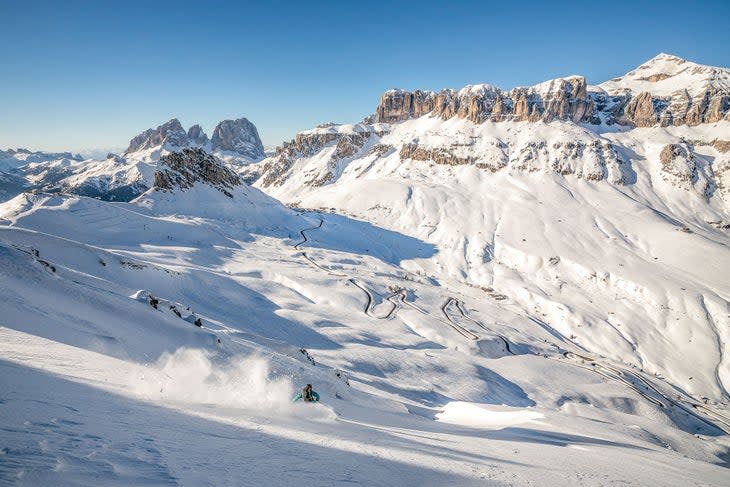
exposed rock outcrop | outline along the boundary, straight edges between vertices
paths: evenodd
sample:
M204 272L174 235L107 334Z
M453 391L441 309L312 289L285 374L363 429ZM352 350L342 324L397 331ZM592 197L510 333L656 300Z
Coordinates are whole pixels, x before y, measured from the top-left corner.
M416 142L403 145L399 153L400 159L410 159L420 161L431 161L437 164L454 165L460 165L473 164L476 159L471 156L460 157L444 148L432 148L432 149L420 147Z
M219 190L227 196L232 197L231 189L242 184L237 174L223 165L216 157L199 148L185 148L178 152L173 152L162 157L159 162L160 169L154 175L154 188L158 190L169 191L176 189L187 189L198 183L207 184Z
M623 113L616 118L614 122L624 125L633 125L641 127L647 127L656 125L658 121L657 111L655 109L655 101L650 92L644 92L630 99L623 109Z
M591 181L607 180L614 184L625 184L629 178L629 164L621 159L611 144L596 140L590 143L582 142L556 142L549 144L545 141L530 141L514 147L499 141L495 141L479 150L463 151L464 148L454 144L450 146L428 147L421 146L417 141L404 144L399 153L402 160L409 159L447 165L474 165L480 168L494 172L507 168L522 172L552 171L564 175L571 175Z
M258 160L265 157L263 145L255 125L245 118L233 120L225 120L220 122L215 129L211 141L212 151L226 151L235 152L254 160Z
M689 147L683 144L668 144L662 148L659 156L664 178L678 184L687 190L697 178L697 170L694 153Z
M124 162L125 160L124 158L114 153L109 153L107 154L106 159L113 162L118 163Z
M724 196L724 173L727 166L726 161L720 160L715 161L715 169L701 156L695 153L691 145L684 143L677 143L664 146L659 154L659 161L661 165L661 174L663 179L674 186L687 190L694 189L708 199L716 188L721 190L721 194Z

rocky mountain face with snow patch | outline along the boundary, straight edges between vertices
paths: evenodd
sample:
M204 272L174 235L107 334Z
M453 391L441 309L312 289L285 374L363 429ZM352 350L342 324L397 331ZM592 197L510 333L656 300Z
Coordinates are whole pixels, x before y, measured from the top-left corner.
M728 200L727 168L730 163L730 130L725 130L730 124L730 70L700 65L672 56L661 54L627 74L596 86L589 86L584 77L574 76L547 81L531 87L505 91L490 85L468 86L460 90L443 90L439 92L390 90L382 96L369 123L342 126L328 125L303 132L277 149L274 155L248 170L263 188L281 188L289 184L315 187L334 183L350 165L376 167L379 160L418 161L425 164L474 167L492 173L507 171L513 174L548 172L595 182L604 181L618 185L635 184L638 172L634 166L644 161L658 170L647 173L674 187L711 199ZM682 147L687 157L669 157L663 150L678 152L677 145ZM653 132L661 133L664 137L653 138ZM651 129L642 134L639 128ZM666 140L657 147L655 141Z
M188 128L187 136L190 143L197 146L204 147L209 143L209 138L205 133L200 125L196 124Z
M173 191L177 189L183 190L191 187L197 183L205 184L217 189L227 196L231 197L230 190L242 183L237 173L226 167L212 155L199 148L185 148L178 152L173 152L162 157L159 162L159 170L155 172L153 188L164 191Z
M257 176L261 177L262 186L280 185L285 181L296 161L316 155L327 147L327 161L323 167L319 167L312 171L307 171L305 184L311 186L319 186L332 182L337 172L338 163L359 153L371 138L379 138L387 133L384 127L360 125L348 126L343 128L330 124L319 127L313 131L300 133L290 142L286 142L276 149L274 156L265 160L257 170Z
M239 154L254 160L262 159L265 155L263 146L256 128L252 123L245 118L241 118L234 120L225 120L220 122L215 129L211 141L213 151L225 151Z
M218 123L214 130L212 138L208 138L200 125L192 125L186 133L178 119L173 119L153 129L149 129L134 137L124 155L135 157L135 153L152 150L156 150L153 156L157 156L160 151L170 151L187 147L200 147L212 153L219 152L226 152L233 156L253 161L262 159L265 155L262 143L255 125L245 118L233 120L224 120ZM144 153L136 157L145 157Z
M595 125L614 124L638 127L692 125L730 120L730 69L698 65L674 56L661 54L627 74L594 87L588 87L585 77L575 76L547 81L534 86L505 91L490 85L468 86L462 90L420 91L390 90L382 96L375 112L375 121L389 123L407 120L429 115L446 120L455 117L469 120L475 123L513 121L547 122L562 120Z
M125 154L129 154L137 151L159 147L175 147L180 148L190 144L190 139L178 119L173 119L154 129L150 128L136 136L131 140Z

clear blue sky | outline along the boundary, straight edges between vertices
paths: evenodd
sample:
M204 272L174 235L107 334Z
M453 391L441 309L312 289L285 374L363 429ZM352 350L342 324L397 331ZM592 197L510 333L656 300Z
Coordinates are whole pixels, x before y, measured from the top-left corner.
M354 122L373 112L381 93L390 87L436 89L486 82L505 88L531 84L562 75L584 74L592 84L620 75L662 51L705 64L730 67L730 1L534 1L470 2L306 0L290 1L68 1L0 0L0 148L21 147L44 150L72 150L126 146L132 135L177 116L186 127L199 122L209 134L217 120L245 116L255 123L266 145L275 145L301 131L327 121Z

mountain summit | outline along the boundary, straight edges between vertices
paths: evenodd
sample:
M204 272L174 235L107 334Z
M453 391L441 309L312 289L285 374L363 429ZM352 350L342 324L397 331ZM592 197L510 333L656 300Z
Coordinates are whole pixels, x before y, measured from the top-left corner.
M255 125L245 118L241 118L234 120L225 120L220 122L215 128L211 141L213 151L225 151L239 154L254 160L258 160L265 157L264 148Z
M125 152L127 154L142 150L159 147L174 148L180 148L189 144L188 136L178 119L174 118L169 121L153 129L151 128L146 130L133 138Z

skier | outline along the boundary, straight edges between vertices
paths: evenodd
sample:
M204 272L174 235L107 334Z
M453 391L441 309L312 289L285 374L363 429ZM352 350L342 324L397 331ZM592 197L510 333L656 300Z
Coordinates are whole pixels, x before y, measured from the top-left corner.
M320 397L318 393L313 390L312 384L306 384L302 391L297 394L293 399L293 403L299 400L303 400L305 402L319 402Z

